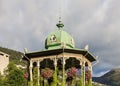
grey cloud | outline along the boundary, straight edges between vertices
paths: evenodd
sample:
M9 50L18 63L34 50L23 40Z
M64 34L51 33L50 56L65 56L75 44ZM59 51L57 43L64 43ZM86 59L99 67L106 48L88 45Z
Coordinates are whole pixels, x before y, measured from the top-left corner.
M98 74L98 73L102 74L107 71L115 67L116 67L120 66L119 64L120 42L119 38L120 34L120 29L119 31L120 25L119 26L120 18L119 20L120 15L120 11L119 9L120 5L120 1L118 0L77 0L73 1L67 0L50 0L52 1L46 0L0 0L0 45L3 46L21 51L23 51L23 48L27 47L29 51L45 49L44 48L44 43L45 39L50 32L55 31L57 27L54 25L58 22L60 3L61 1L61 14L63 22L65 25L64 29L74 37L76 43L76 47L79 48L83 48L87 43L90 47L90 52L94 54L95 56L98 55L100 60L100 63L96 65L93 69L94 69L94 74Z

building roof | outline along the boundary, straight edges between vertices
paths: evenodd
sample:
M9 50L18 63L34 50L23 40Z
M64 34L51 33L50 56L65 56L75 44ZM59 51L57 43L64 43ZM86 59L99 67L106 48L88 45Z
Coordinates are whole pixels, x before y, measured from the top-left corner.
M58 24L57 23L58 30L49 34L46 39L45 44L45 48L48 49L55 49L62 48L64 44L65 49L66 48L74 48L75 46L74 40L71 36L71 35L67 33L67 32L63 30L63 26L64 26L61 22L60 20Z
M80 50L75 48L75 45L74 40L71 36L70 34L69 34L65 31L63 31L64 23L63 25L61 21L58 21L60 22L56 25L58 28L58 30L49 34L46 39L45 42L45 46L46 50L42 51L32 52L26 53L24 59L27 59L25 58L26 56L28 61L30 58L42 57L45 56L56 55L60 54L64 52L66 53L81 54L87 58L90 62L96 61L96 60L93 55L92 55L87 51L89 50Z
M59 49L47 50L34 52L30 52L25 54L26 57L24 57L24 59L28 60L26 58L27 57L29 59L35 57L33 58L40 57L53 55L57 55L63 53L63 52L66 53L81 54L87 58L90 62L96 61L96 60L93 55L89 52L85 50L74 49L70 49L64 48L66 49L61 48Z

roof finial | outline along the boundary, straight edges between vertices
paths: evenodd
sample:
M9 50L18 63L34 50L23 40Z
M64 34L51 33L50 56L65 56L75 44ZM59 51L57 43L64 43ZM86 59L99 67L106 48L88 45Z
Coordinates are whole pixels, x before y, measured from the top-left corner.
M64 27L64 25L61 20L61 17L59 17L59 23L55 25L60 29Z

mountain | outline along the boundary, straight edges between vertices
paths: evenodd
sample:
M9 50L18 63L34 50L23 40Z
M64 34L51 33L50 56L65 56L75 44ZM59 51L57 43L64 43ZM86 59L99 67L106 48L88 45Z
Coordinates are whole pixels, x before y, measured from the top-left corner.
M105 84L111 86L120 86L120 68L116 68L118 69L114 69L112 70L100 77L93 77L93 81Z
M16 63L14 64L21 65L19 64L23 65L26 63L23 61L21 61L23 53L21 52L10 49L6 48L0 47L0 51L5 53L11 56L9 58L10 62Z

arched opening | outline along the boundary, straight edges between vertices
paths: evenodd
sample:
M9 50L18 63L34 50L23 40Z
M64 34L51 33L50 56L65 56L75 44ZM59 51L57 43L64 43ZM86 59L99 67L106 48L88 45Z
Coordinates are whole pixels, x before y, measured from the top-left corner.
M39 63L41 64L40 67L42 69L47 68L54 69L54 61L49 58L47 59L45 59Z
M80 61L78 60L74 57L70 57L70 58L66 60L65 68L67 71L68 68L75 67L79 69L80 69Z

